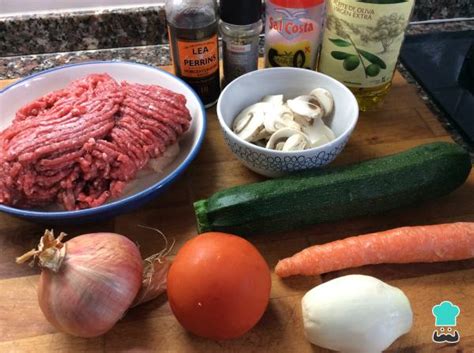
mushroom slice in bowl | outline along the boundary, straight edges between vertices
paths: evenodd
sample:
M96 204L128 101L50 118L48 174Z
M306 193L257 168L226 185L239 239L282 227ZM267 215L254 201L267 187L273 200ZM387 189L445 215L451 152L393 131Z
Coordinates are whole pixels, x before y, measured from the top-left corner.
M332 112L334 108L334 99L331 93L327 90L323 88L316 88L310 92L310 96L314 97L318 102L319 106L323 109L324 113L323 117L329 116Z
M271 134L282 128L286 127L291 128L295 130L301 130L299 124L295 122L292 111L286 105L280 104L282 105L273 105L270 110L266 111L264 122L265 130Z
M252 105L243 110L235 119L233 123L233 130L238 136L244 140L251 142L258 140L263 126L265 115L265 111L271 109L271 104L264 102L260 102Z
M261 101L264 102L266 102L278 105L283 105L284 101L284 97L283 94L278 94L280 95L268 95L263 97Z
M268 142L265 148L274 149L280 149L280 147L282 151L292 151L303 150L310 147L311 143L307 136L303 133L297 130L289 128L282 128L273 133Z
M321 118L324 116L324 110L320 105L318 100L314 97L310 95L303 95L297 97L293 99L288 99L287 103L292 112L300 116L312 119Z
M322 145L335 139L335 136L332 130L325 125L321 118L314 119L308 124L303 126L302 130L308 137L310 141L312 147L316 147Z

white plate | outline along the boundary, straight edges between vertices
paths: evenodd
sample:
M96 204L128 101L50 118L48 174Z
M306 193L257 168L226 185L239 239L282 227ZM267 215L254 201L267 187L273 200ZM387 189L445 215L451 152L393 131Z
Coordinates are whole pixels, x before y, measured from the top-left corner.
M93 216L114 215L139 206L161 191L178 177L190 163L197 153L204 137L206 126L205 111L201 101L193 90L185 82L173 75L160 69L145 65L127 62L109 62L90 62L61 66L32 75L14 83L0 91L0 129L2 130L11 124L17 110L26 104L52 91L63 88L73 81L93 73L107 73L116 80L144 84L157 84L185 96L187 101L186 105L192 115L192 122L190 128L180 139L180 152L174 161L161 174L155 173L134 182L132 187L121 198L110 200L107 204L94 208L75 211L53 211L19 209L0 205L0 210L9 213L19 216L39 220L66 220Z

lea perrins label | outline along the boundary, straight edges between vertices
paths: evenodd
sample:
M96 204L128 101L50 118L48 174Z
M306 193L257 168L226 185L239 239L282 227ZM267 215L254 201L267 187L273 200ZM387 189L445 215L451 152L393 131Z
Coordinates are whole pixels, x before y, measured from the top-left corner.
M409 20L413 6L415 0L395 0L378 3L350 0L329 0L327 7L326 29L324 33L319 66L319 71L329 75L350 87L375 87L391 81L393 75L404 36L404 32Z
M179 55L179 62L181 74L183 77L194 78L199 78L209 76L216 72L219 68L218 51L218 44L217 35L215 35L203 41L188 41L178 40L177 43Z

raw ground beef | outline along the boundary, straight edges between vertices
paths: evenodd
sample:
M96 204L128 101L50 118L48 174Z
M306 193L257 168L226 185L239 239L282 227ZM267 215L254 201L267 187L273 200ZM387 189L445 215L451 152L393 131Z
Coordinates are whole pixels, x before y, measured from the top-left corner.
M58 203L68 210L80 209L99 206L112 197L120 196L127 182L135 177L138 171L146 166L150 159L156 159L189 128L191 119L184 96L156 85L144 85L125 82L118 83L107 74L92 74L82 79L74 81L65 88L48 94L21 108L16 114L11 126L0 133L0 203L21 207L35 207Z

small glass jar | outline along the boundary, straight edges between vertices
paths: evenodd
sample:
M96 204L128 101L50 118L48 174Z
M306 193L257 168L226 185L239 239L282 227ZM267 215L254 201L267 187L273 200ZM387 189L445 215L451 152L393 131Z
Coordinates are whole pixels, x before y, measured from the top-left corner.
M240 76L251 71L257 70L258 66L259 42L259 37L262 31L263 25L262 20L258 20L257 22L245 25L235 25L219 20L219 28L223 44L223 67L224 71L223 80L223 86Z
M223 76L222 87L241 75L251 71L257 70L258 60L259 37L262 31L263 24L261 19L262 11L262 4L261 0L220 0L220 11L219 30L223 41L222 51L224 74Z

